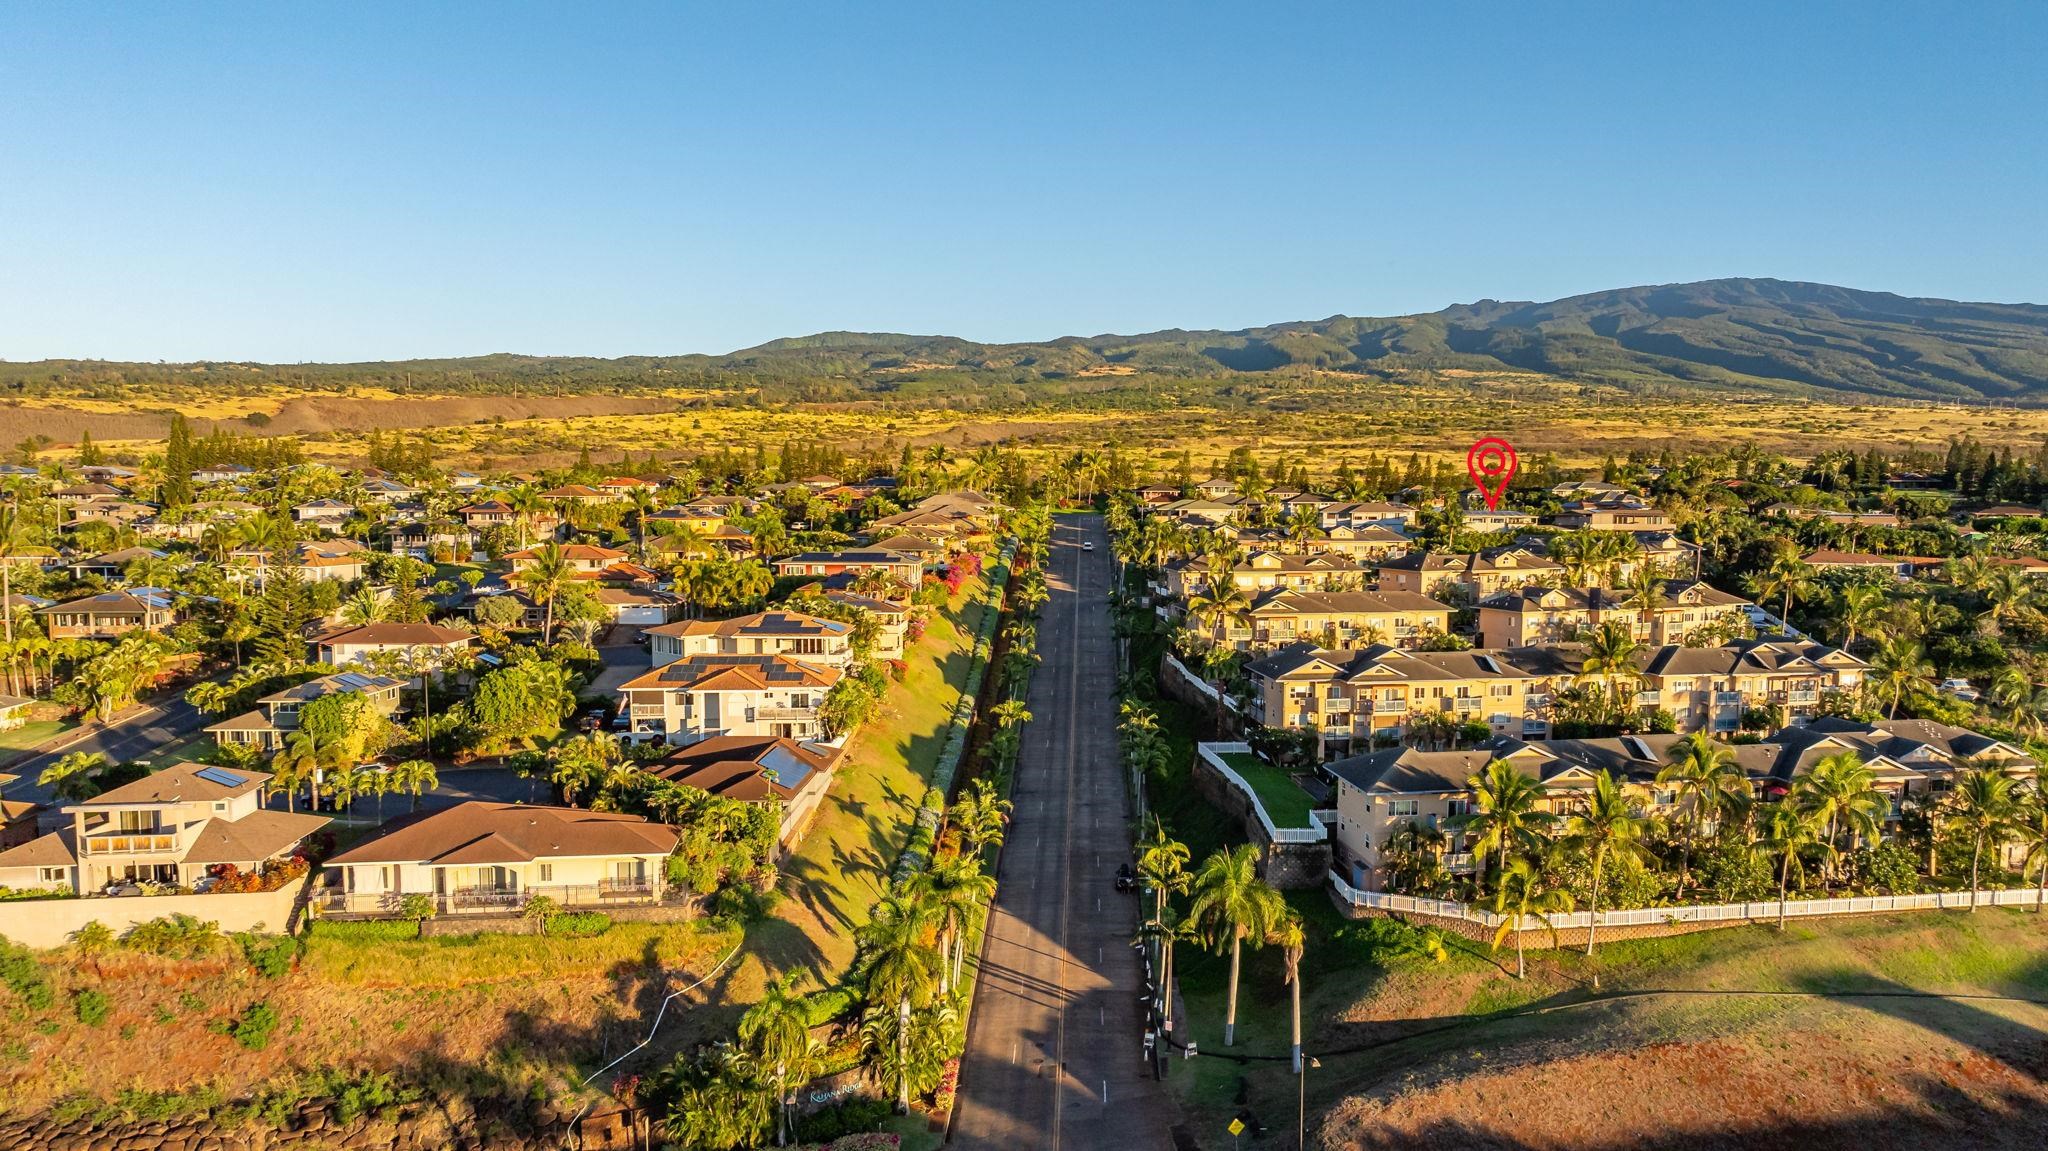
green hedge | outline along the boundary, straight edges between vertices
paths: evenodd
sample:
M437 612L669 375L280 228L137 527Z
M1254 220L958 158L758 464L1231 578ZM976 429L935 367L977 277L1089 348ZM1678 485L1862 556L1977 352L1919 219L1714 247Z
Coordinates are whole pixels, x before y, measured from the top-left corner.
M421 936L419 921L406 920L316 920L311 926L311 935L349 941L383 941L416 939Z

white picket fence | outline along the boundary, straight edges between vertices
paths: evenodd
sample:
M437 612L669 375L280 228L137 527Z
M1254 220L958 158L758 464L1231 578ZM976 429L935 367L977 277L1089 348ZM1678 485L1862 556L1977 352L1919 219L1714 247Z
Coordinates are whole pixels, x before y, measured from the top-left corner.
M1781 912L1778 900L1728 904L1675 906L1603 911L1595 917L1586 911L1548 915L1548 924L1559 930L1585 930L1591 923L1602 928L1649 925L1775 921ZM1921 910L1967 910L1971 904L1971 891L1906 895L1787 900L1783 908L1786 919ZM1334 870L1328 877L1337 896L1351 907L1460 919L1496 929L1506 917L1458 902L1358 890ZM2040 895L2034 887L1998 890L1981 890L1976 893L1979 906L2034 906ZM1530 917L1529 930L1548 930L1540 920Z
M1241 742L1198 743L1197 754L1218 772L1227 783L1245 796L1271 843L1309 844L1322 843L1328 836L1323 824L1311 813L1312 827L1277 827L1265 809L1256 792L1243 777L1221 758L1222 753L1251 754L1249 744Z

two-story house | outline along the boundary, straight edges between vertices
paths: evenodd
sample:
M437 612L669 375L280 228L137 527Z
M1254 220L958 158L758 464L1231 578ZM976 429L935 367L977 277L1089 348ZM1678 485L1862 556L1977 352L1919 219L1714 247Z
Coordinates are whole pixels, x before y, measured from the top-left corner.
M260 797L269 774L185 762L62 809L72 824L0 854L0 887L68 887L76 894L89 894L122 882L152 882L193 888L215 868L230 864L242 872L259 872L297 848L304 838L330 821L322 816L265 810Z
M1826 692L1856 692L1870 669L1867 663L1841 650L1812 642L1757 638L1709 648L1667 645L1645 652L1636 701L1644 709L1663 709L1676 716L1681 731L1708 730L1719 734L1736 730L1745 709L1775 705L1795 724L1812 715Z
M1655 605L1647 608L1637 605L1631 592L1617 589L1526 586L1506 591L1479 603L1480 644L1489 648L1507 648L1575 642L1584 633L1612 619L1626 624L1638 641L1657 645L1681 643L1701 628L1742 618L1751 601L1692 579L1666 579Z
M417 667L442 666L471 648L475 642L472 634L458 629L423 623L377 622L368 624L342 627L318 636L311 640L316 662L337 666L357 663L377 653L399 652Z
M1442 598L1460 595L1466 603L1475 603L1505 591L1531 584L1551 584L1562 578L1563 568L1550 558L1525 548L1509 547L1470 553L1415 552L1383 561L1378 568L1377 589L1384 592L1406 592Z
M1381 644L1350 650L1327 650L1300 643L1244 665L1253 690L1249 718L1267 726L1319 732L1326 757L1388 740L1406 738L1419 718L1441 712L1462 723L1485 723L1493 734L1520 737L1548 732L1545 709L1553 676L1549 668L1517 664L1513 653L1476 650L1453 652L1406 651Z
M916 557L879 549L828 552L818 551L800 553L771 561L777 576L831 576L845 574L857 575L870 571L882 571L914 588L921 581L923 562Z
M657 668L681 659L705 656L748 655L781 655L843 671L852 658L850 644L852 624L778 609L725 620L684 620L646 629L652 666Z
M716 735L775 736L804 741L820 739L824 731L817 714L826 694L842 675L837 669L780 655L717 655L680 658L624 683L619 689L622 710L629 718L628 738L638 743L657 739L678 746Z
M138 631L159 633L176 623L176 605L172 593L163 588L135 587L61 602L37 609L50 639L114 639Z
M1212 638L1244 650L1263 651L1307 640L1332 648L1384 643L1412 648L1430 634L1448 631L1453 608L1426 596L1404 592L1339 591L1326 593L1276 589L1253 600L1247 622L1220 620Z

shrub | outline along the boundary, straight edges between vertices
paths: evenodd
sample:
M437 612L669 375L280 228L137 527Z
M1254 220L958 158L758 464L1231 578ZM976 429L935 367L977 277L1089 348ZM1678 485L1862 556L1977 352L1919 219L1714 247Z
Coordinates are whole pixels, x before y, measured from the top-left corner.
M54 1000L54 991L40 965L26 948L0 944L0 982L4 982L32 1011L46 1010Z
M73 1010L78 1020L88 1026L97 1027L105 1023L111 1012L111 1001L104 992L88 988L75 992L72 1001Z
M546 916L544 922L545 934L566 938L589 938L604 934L612 924L612 919L607 913L600 911L558 912Z
M400 903L399 914L407 919L422 920L433 918L437 912L433 899L428 895L421 893L415 893L404 896Z
M822 1109L800 1120L797 1133L803 1140L824 1143L833 1141L848 1135L874 1132L888 1122L893 1109L888 1102L870 1098L855 1098Z
M225 1033L243 1048L259 1052L268 1046L279 1019L274 1009L264 1002L258 1002L245 1009L241 1015L226 1024Z
M235 936L244 957L254 968L267 978L279 978L288 973L299 952L299 943L290 936L266 936L244 931Z
M178 913L134 925L122 939L122 945L129 949L163 957L196 958L215 953L226 941L216 922L201 920L189 914Z
M1919 890L1921 882L1919 871L1920 860L1917 853L1894 841L1887 841L1858 850L1852 858L1851 866L1861 885L1868 889L1890 895L1914 894Z

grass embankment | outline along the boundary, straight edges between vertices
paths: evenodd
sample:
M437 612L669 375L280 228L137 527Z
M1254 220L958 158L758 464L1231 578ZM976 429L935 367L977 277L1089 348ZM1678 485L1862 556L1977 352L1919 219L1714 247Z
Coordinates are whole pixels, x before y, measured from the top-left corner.
M302 966L307 975L334 983L387 987L446 987L511 981L589 979L636 968L680 971L705 969L737 940L737 933L705 924L612 923L601 935L583 938L482 934L403 939L343 935L324 931L319 924L307 938Z
M880 715L855 734L838 767L833 786L798 850L783 862L783 899L771 915L747 928L743 957L719 989L718 1002L731 1009L756 1001L769 977L793 970L807 973L807 989L836 983L854 958L854 934L885 887L890 869L906 841L942 747L958 696L966 684L975 632L984 610L982 579L969 580L944 612L934 613L924 636L905 653L906 675L887 692Z
M1269 818L1277 828L1306 828L1313 825L1311 799L1287 772L1246 753L1221 753L1219 757L1249 784Z
M1310 1126L1328 1146L1622 1147L1761 1131L1828 1145L1863 1131L1864 1112L1907 1127L1942 1110L2048 1112L2048 1007L2020 1003L1914 998L1912 992L2048 998L2048 931L2040 917L2014 910L1916 914L1797 924L1783 935L1765 926L1604 945L1592 962L1575 952L1531 952L1529 979L1512 979L1513 956L1456 939L1444 964L1401 951L1396 941L1413 936L1384 922L1343 920L1317 891L1290 897L1310 926L1303 968L1305 1045L1323 1064L1308 1074ZM1221 1126L1246 1104L1272 1129L1294 1124L1296 1083L1286 1061L1289 1019L1280 953L1270 948L1246 955L1236 1047L1221 1047L1226 961L1188 948L1181 972L1191 1034L1205 1054L1172 1067L1172 1084L1198 1129ZM1839 1125L1833 1133L1797 1127L1806 1118ZM1279 1058L1239 1064L1226 1052ZM1589 989L1596 963L1604 998Z
M55 719L33 721L11 729L0 730L0 763L12 757L11 753L25 751L55 737L76 724Z

